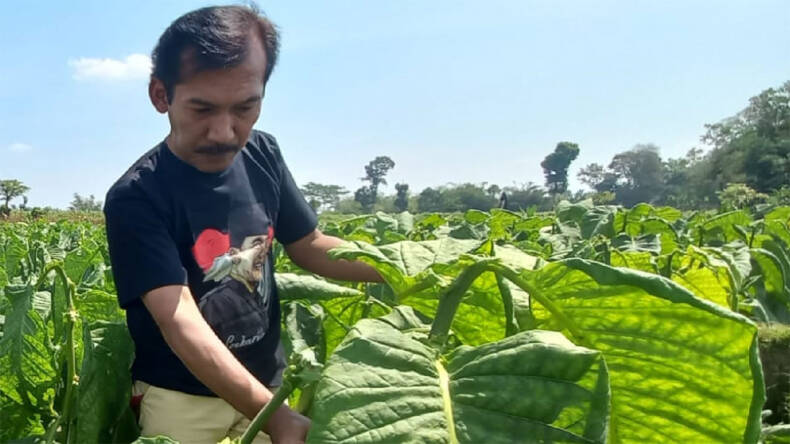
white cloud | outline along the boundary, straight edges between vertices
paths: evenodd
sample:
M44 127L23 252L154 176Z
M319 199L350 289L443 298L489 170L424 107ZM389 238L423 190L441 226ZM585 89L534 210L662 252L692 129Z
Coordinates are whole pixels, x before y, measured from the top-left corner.
M101 59L95 58L87 58L69 59L68 64L74 69L73 78L76 80L91 80L95 79L111 81L120 80L144 79L149 77L151 70L151 60L149 56L142 54L132 54L121 60L106 58Z
M8 150L14 152L26 152L32 150L33 148L32 146L27 144L21 143L14 143L8 146Z

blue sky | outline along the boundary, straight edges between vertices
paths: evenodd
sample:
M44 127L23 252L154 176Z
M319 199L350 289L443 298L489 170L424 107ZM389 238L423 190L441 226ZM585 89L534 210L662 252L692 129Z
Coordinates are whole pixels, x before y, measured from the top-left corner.
M664 157L679 157L698 143L705 126L738 112L756 93L790 80L790 1L464 1L460 0L294 1L259 1L259 5L282 30L281 58L268 87L262 115L256 127L275 134L297 182L339 183L352 191L359 187L364 165L377 155L389 155L396 163L385 192L392 192L395 182L407 182L413 191L450 182L487 182L502 185L544 181L539 163L563 139L579 143L582 152L572 168L572 188L580 188L574 172L590 162L608 163L612 155L640 143L657 143ZM162 31L180 14L213 2L193 1L159 1L111 2L103 1L0 2L0 179L18 178L30 186L30 205L66 207L75 192L103 199L107 189L140 155L162 140L169 130L166 117L155 112L147 98L147 57Z

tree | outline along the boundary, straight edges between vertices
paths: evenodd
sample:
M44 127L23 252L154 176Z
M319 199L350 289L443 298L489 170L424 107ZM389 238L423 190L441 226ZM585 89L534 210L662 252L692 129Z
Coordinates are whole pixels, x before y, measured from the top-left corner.
M770 88L751 98L748 106L737 114L718 123L706 125L707 131L702 140L714 147L703 160L705 165L699 171L713 183L713 191L721 190L729 183L745 183L757 191L767 193L790 184L790 80L777 89Z
M443 204L443 211L465 211L472 209L487 211L497 205L497 199L489 195L482 186L471 183L465 183L463 184L450 186L442 190L441 197Z
M337 205L341 197L349 193L344 187L337 185L326 185L313 182L308 182L301 190L308 202L313 208L317 212L321 210L336 210Z
M378 156L370 162L365 167L366 176L361 179L361 180L370 182L367 193L368 191L371 195L372 203L369 205L372 206L376 201L379 185L386 185L387 183L385 177L388 172L396 165L388 156Z
M427 187L418 195L418 208L420 212L432 212L443 211L443 205L442 194L440 190Z
M607 171L605 167L597 163L592 163L583 168L578 172L577 176L581 182L589 186L591 189L600 193L606 191L613 192L617 184L617 177L614 173Z
M496 184L492 184L486 188L486 192L490 197L498 199L502 191L500 187Z
M510 210L522 210L534 207L541 211L545 211L551 209L551 201L548 197L545 189L534 183L531 182L518 186L505 187L503 191L507 194L507 204L506 208Z
M21 181L13 179L7 180L0 180L0 196L4 201L3 207L7 213L10 209L10 202L17 197L24 196L30 189L28 186L24 185Z
M568 180L567 175L569 166L578 156L579 152L579 148L577 144L569 142L559 142L552 153L548 154L540 164L543 169L546 182L546 186L550 194L560 194L566 192L568 185Z
M615 192L618 202L628 207L640 202L654 202L659 198L663 188L663 163L658 153L658 147L652 144L640 144L629 150L615 155L608 168L618 177L618 184Z
M70 204L69 209L75 211L101 211L102 207L102 202L95 199L94 195L91 194L89 197L84 197L78 194L79 193L74 193L74 198Z
M395 187L397 194L394 205L397 210L401 212L406 211L408 207L409 199L408 192L409 188L408 184L398 183Z
M691 148L684 157L674 158L667 159L664 163L664 188L661 203L663 204L685 209L692 208L697 208L705 204L705 183L696 183L695 177L695 173L702 158L702 150L697 148Z
M354 200L358 202L361 206L364 212L370 212L372 209L376 201L376 192L371 184L366 186L363 186L356 190L354 196Z
M657 202L661 200L664 188L665 172L665 167L658 153L658 147L651 144L633 146L630 150L615 155L609 165L605 168L599 164L594 163L582 168L578 174L579 179L598 193L610 192L615 194L617 203L627 206L631 206L639 202Z
M729 185L723 190L716 193L718 197L723 211L731 211L731 210L747 208L766 201L770 196L756 191L744 184L740 183L734 183Z

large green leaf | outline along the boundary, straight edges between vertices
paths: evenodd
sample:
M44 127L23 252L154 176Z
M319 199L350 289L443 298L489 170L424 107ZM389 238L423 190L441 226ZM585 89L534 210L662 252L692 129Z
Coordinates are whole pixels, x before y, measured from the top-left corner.
M0 260L2 260L0 268L5 270L4 273L8 282L21 273L22 261L28 251L27 243L19 236L12 232L3 238L0 238Z
M281 301L290 301L303 300L313 302L347 297L350 298L356 298L364 296L364 293L356 289L340 285L334 284L317 277L309 275L299 275L291 273L277 273L275 279L277 286L278 295Z
M64 269L68 277L72 281L79 287L97 287L103 279L104 271L104 260L100 248L93 240L83 241L79 248L69 251L66 255L63 263Z
M523 332L500 341L475 348L464 346L445 356L423 342L427 326L420 326L405 307L387 318L359 322L329 360L318 386L308 443L370 443L393 442L468 443L555 442L603 442L606 436L609 394L606 366L599 352L575 346L557 333L537 331Z
M384 315L389 311L388 306L373 294L369 294L353 288L331 283L319 278L312 276L283 273L277 273L276 278L280 299L284 302L300 301L307 304L318 303L322 306L325 314L322 326L324 333L325 347L326 353L330 353L340 342L350 329L359 319Z
M700 235L702 242L720 242L724 243L736 240L744 240L737 230L737 226L747 227L751 224L752 220L751 216L746 212L742 210L739 210L717 215L709 219L698 225L692 227L692 238L695 243L700 242Z
M47 344L47 328L39 312L33 309L34 291L32 286L7 286L5 293L11 304L11 310L6 316L0 347L0 389L14 401L44 408L46 403L55 394L50 385L56 376L52 365L52 352Z
M475 241L444 240L440 241L402 242L378 247L360 244L347 244L329 253L337 258L362 260L374 265L394 289L398 304L408 305L428 316L434 317L440 301L438 297L442 283L452 281L468 264L459 260L465 252L485 250L505 263L527 269L532 269L537 262L535 257L526 254L511 246L497 246L492 248L490 243L481 244ZM512 306L506 306L500 293L500 284L493 273L485 272L477 279L468 290L453 320L452 330L464 344L477 345L497 340L506 336L508 319L521 319L526 321L529 302L526 294L518 288L512 292ZM449 246L447 252L433 252L443 245Z
M327 345L323 325L326 316L322 307L318 304L301 303L293 301L283 305L283 321L286 334L284 340L287 356L298 354L310 348L317 363L323 364L326 360L326 351ZM312 401L316 383L314 380L307 387L300 387L290 394L290 404L298 411L304 413L309 411Z
M662 252L661 244L657 235L651 234L637 237L621 234L612 239L612 245L617 248L624 251L641 252L648 252L656 254L656 255Z
M521 271L521 277L532 285L532 307L539 327L571 332L574 343L599 350L603 353L610 371L612 396L611 442L755 442L759 434L761 409L765 395L756 339L757 328L744 317L696 297L686 289L662 277L636 271L615 268L579 259L569 259L558 263L553 263L536 272ZM551 308L540 301L549 301Z
M766 220L764 224L764 232L782 241L786 248L790 248L790 228L787 223L782 222L777 220Z
M574 222L579 226L582 224L582 219L587 212L594 208L591 198L584 201L573 203L564 200L558 203L555 209L557 218L562 223Z
M672 274L672 280L688 289L698 297L711 301L723 307L732 308L735 295L732 284L729 266L723 261L696 247L690 246L685 254L677 254L673 256L673 266L675 270Z
M659 236L661 248L661 254L669 254L676 250L678 246L678 236L676 231L669 223L662 219L656 218L649 218L642 221L639 225L639 234L645 235L652 234Z
M40 415L34 407L16 402L4 394L2 385L0 385L0 443L12 442L22 437L37 435L43 435L45 431L42 424ZM0 379L5 379L1 375Z
M413 277L428 269L433 264L449 263L466 253L472 252L480 247L481 242L477 240L465 240L450 238L422 242L406 241L376 247L362 242L349 242L333 249L330 253L331 257L339 259L352 259L374 264L385 280L398 292L413 286L416 282Z
M616 210L609 207L599 206L591 209L583 215L580 226L581 234L584 239L589 239L595 236L600 235L609 238L614 237L615 233L614 227Z
M743 242L733 242L720 247L707 247L700 249L707 254L709 258L715 257L723 263L727 265L734 285L739 288L743 285L747 277L751 274L752 270L751 258L749 249Z
M785 287L786 276L781 261L774 254L767 250L759 248L754 248L750 250L752 258L759 268L766 293L790 306L790 294Z
M665 220L668 222L672 223L681 218L683 214L680 210L670 207L659 207L655 208L651 214L655 217Z
M653 273L657 273L657 267L655 261L655 255L644 251L626 251L612 250L610 258L612 266L628 268Z
M131 376L129 371L133 356L134 346L124 323L115 323L99 321L83 325L84 357L81 370L77 396L77 409L79 413L76 424L76 442L85 443L98 443L111 441L113 430L129 407L129 401L131 394Z
M772 220L776 220L781 221L785 223L790 223L790 206L782 206L774 209L765 215L764 218L767 221Z
M117 296L100 290L88 290L77 295L74 299L74 304L84 322L93 322L102 320L106 321L125 322L125 316L118 303Z

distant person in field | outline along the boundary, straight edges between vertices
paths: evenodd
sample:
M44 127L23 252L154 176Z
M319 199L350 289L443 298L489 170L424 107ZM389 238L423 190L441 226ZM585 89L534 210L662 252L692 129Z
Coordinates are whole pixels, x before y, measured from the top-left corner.
M499 201L498 208L505 209L507 208L507 194L503 191L500 195Z
M343 280L381 281L375 270L364 263L328 260L327 251L343 242L318 230L316 216L297 188L273 135L252 128L259 116L267 82L276 63L279 42L276 27L253 7L232 6L197 9L180 17L165 30L152 53L153 68L148 93L155 110L169 117L170 133L130 167L108 192L104 209L111 261L120 305L126 312L129 329L135 344L133 402L139 403L142 436L166 435L183 443L215 443L224 437L239 435L280 385L285 362L280 333L280 306L274 280L272 242L278 240L295 264L320 275ZM255 442L303 443L311 421L282 405L258 436Z

